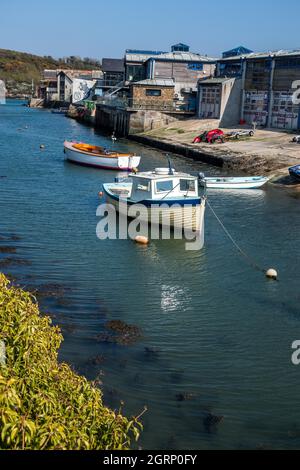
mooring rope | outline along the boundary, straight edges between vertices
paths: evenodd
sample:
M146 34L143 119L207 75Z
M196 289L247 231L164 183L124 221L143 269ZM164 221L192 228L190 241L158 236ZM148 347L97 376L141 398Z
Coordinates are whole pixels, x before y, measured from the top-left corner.
M256 261L252 258L240 247L223 223L207 199L207 204L212 212L216 219L219 223L225 233L239 252L242 256L246 258L250 265L255 269L264 273L264 274L268 273L266 269L260 267Z

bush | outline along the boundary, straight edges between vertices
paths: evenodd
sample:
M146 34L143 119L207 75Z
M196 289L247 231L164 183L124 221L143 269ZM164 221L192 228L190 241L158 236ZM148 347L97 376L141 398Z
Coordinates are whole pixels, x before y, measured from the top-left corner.
M51 318L40 315L37 303L32 295L17 288L9 286L9 282L4 275L0 274L0 339L5 343L6 355L6 363L0 367L0 449L63 450L94 449L98 450L129 449L132 439L138 439L141 425L136 417L130 420L121 415L121 411L115 412L103 405L101 391L83 377L74 373L66 363L58 363L57 357L62 338L59 328L51 326Z

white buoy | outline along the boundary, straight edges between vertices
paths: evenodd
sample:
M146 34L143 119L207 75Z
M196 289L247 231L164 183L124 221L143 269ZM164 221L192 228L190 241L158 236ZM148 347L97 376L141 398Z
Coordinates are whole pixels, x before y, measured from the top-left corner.
M45 145L44 144L40 144L40 149L45 149Z
M266 277L270 279L277 280L278 276L278 274L276 270L272 268L271 268L266 271Z
M149 239L147 237L143 236L136 236L134 240L137 243L145 245L149 244Z

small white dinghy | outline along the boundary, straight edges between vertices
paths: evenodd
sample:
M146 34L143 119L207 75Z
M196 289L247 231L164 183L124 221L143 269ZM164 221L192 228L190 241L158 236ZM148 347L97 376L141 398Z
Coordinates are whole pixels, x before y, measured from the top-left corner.
M261 187L268 182L269 178L261 176L247 177L206 177L203 173L199 173L199 181L201 186L212 189L257 189Z
M97 146L84 143L80 143L65 141L64 144L64 151L68 160L74 163L81 165L113 170L130 171L136 169L139 165L141 157L131 153L122 153L115 151L110 151L102 147Z

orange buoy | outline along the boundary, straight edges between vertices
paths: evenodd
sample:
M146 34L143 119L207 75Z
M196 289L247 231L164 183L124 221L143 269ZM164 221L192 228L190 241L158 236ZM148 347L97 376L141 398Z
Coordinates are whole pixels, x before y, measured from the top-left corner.
M143 236L136 236L134 240L137 243L145 245L149 244L149 239L147 237Z
M98 195L101 199L102 198L104 193L101 191L98 193Z

